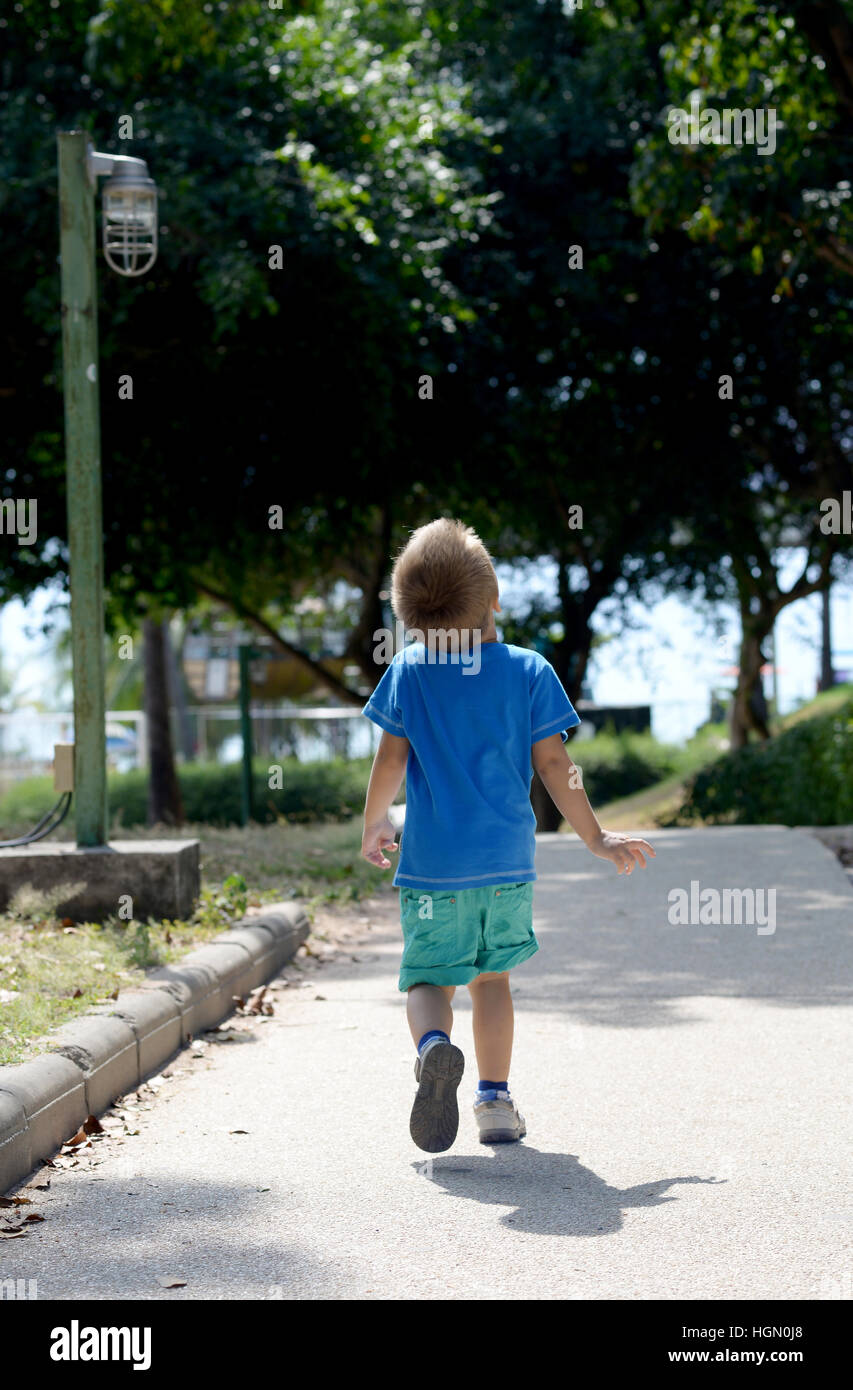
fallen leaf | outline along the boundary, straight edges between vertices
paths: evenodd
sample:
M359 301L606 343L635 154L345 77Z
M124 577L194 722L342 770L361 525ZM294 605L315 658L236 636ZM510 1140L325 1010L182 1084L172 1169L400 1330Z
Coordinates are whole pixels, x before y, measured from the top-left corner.
M119 996L119 991L118 986L112 993L107 996L109 1000L117 1000Z
M82 1127L86 1134L99 1134L104 1132L102 1127L96 1115L90 1114L87 1118Z
M80 988L76 988L71 995L71 998L78 998L83 996L83 992Z
M173 1288L186 1287L187 1280L179 1276L160 1276L157 1283L164 1288Z
M22 1228L11 1230L0 1228L0 1239L11 1239L20 1238L28 1234L26 1230Z
M81 1147L91 1147L91 1141L89 1137L90 1132L86 1128L86 1121L84 1124L62 1147L63 1154L68 1150L72 1150Z
M263 985L250 992L249 1000L250 998L249 1008L251 1012L255 1012L259 1011L263 1004L264 999L267 993L267 986Z
M19 1195L10 1198L4 1197L0 1197L0 1207L12 1207L31 1204L31 1198Z
M315 1001L326 1001L326 997L318 994L314 996Z
M30 1213L24 1219L26 1223L35 1223L44 1222L45 1217L36 1213Z
M243 1129L233 1129L228 1131L231 1134L239 1134L244 1135L250 1132Z

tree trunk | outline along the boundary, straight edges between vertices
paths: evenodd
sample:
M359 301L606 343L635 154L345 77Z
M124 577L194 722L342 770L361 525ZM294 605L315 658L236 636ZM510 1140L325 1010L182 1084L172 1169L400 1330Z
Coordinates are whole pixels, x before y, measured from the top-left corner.
M822 611L821 632L821 670L818 690L823 691L831 689L834 683L834 674L832 662L832 650L830 616L830 600L831 590L828 585L821 594Z
M763 740L769 739L766 702L761 681L761 668L764 663L762 644L772 629L774 614L763 608L758 614L743 610L742 606L742 633L740 650L738 680L730 711L730 744L732 749L742 748L749 740L750 734L755 733Z
M565 633L560 641L554 644L552 664L572 704L579 700L587 669L592 639L589 619L596 603L589 589L577 595L570 591L566 566L561 563L558 580L558 589L560 601L560 618ZM535 770L530 795L536 817L538 833L558 831L563 818ZM570 743L574 735L569 732Z
M181 751L184 761L189 762L194 760L196 755L196 746L183 676L182 662L178 657L182 655L183 639L180 653L176 651L172 641L168 621L164 621L165 654L167 666L168 693L170 704L175 708L178 719L178 729Z
M391 507L386 504L381 507L379 521L379 533L374 541L367 541L372 547L372 557L363 579L362 598L358 619L348 641L346 654L359 668L371 687L375 687L384 672L377 666L375 657L376 641L374 633L384 627L385 611L379 595L386 581L391 543Z
M166 647L168 636L165 620L146 618L143 625L144 683L144 708L147 730L149 762L148 809L148 824L178 825L183 823L184 815L180 789L175 768L170 729Z

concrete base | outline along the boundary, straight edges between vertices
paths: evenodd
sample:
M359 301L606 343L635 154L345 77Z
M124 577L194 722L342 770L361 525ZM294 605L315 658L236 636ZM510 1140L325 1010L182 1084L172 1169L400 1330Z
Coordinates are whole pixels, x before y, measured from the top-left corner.
M68 885L68 896L57 903L56 914L80 921L101 920L118 912L124 898L133 900L125 907L135 920L154 918L180 919L191 915L200 892L200 848L198 840L127 840L95 848L78 848L74 844L40 842L31 846L0 850L0 910L5 909L14 893L25 884L42 891Z

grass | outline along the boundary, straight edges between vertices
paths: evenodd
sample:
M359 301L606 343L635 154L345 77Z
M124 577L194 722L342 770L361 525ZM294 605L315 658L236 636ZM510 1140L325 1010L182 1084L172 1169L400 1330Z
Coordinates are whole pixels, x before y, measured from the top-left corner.
M632 794L596 804L594 808L601 824L608 829L622 832L633 830L660 828L672 824L684 797L687 778L717 757L728 748L728 733L724 723L704 725L683 747L672 749L674 772L659 781ZM570 756L583 766L584 743L569 745ZM573 833L564 821L562 829Z
M853 695L853 684L845 683L818 694L795 711L779 719L773 731L782 731L812 717L836 713Z
M160 832L169 838L198 838L202 846L202 896L194 915L186 921L127 922L114 917L103 923L78 923L56 918L55 905L67 894L61 889L46 893L27 888L20 891L0 918L0 1065L24 1061L49 1047L49 1030L113 997L115 992L140 985L147 970L172 961L239 921L247 907L297 897L312 922L319 905L355 902L368 893L390 890L391 870L383 875L360 858L361 820L344 822L220 829L202 825ZM123 838L153 838L151 831L123 832Z
M682 776L674 776L629 796L614 800L596 809L597 816L601 824L608 830L623 832L634 830L659 828L673 823L673 819L682 803L685 792L685 783Z

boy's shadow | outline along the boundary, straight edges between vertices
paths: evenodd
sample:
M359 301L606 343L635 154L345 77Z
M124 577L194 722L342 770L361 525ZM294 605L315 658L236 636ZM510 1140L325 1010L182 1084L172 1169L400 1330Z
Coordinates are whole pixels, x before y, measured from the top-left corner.
M495 1147L492 1155L460 1156L437 1155L412 1164L416 1175L439 1184L448 1194L514 1209L501 1217L501 1223L531 1233L594 1238L621 1230L623 1208L657 1206L677 1199L663 1194L675 1184L713 1184L721 1180L691 1176L662 1179L622 1190L608 1185L589 1169L582 1166L575 1155L539 1151L526 1143Z

